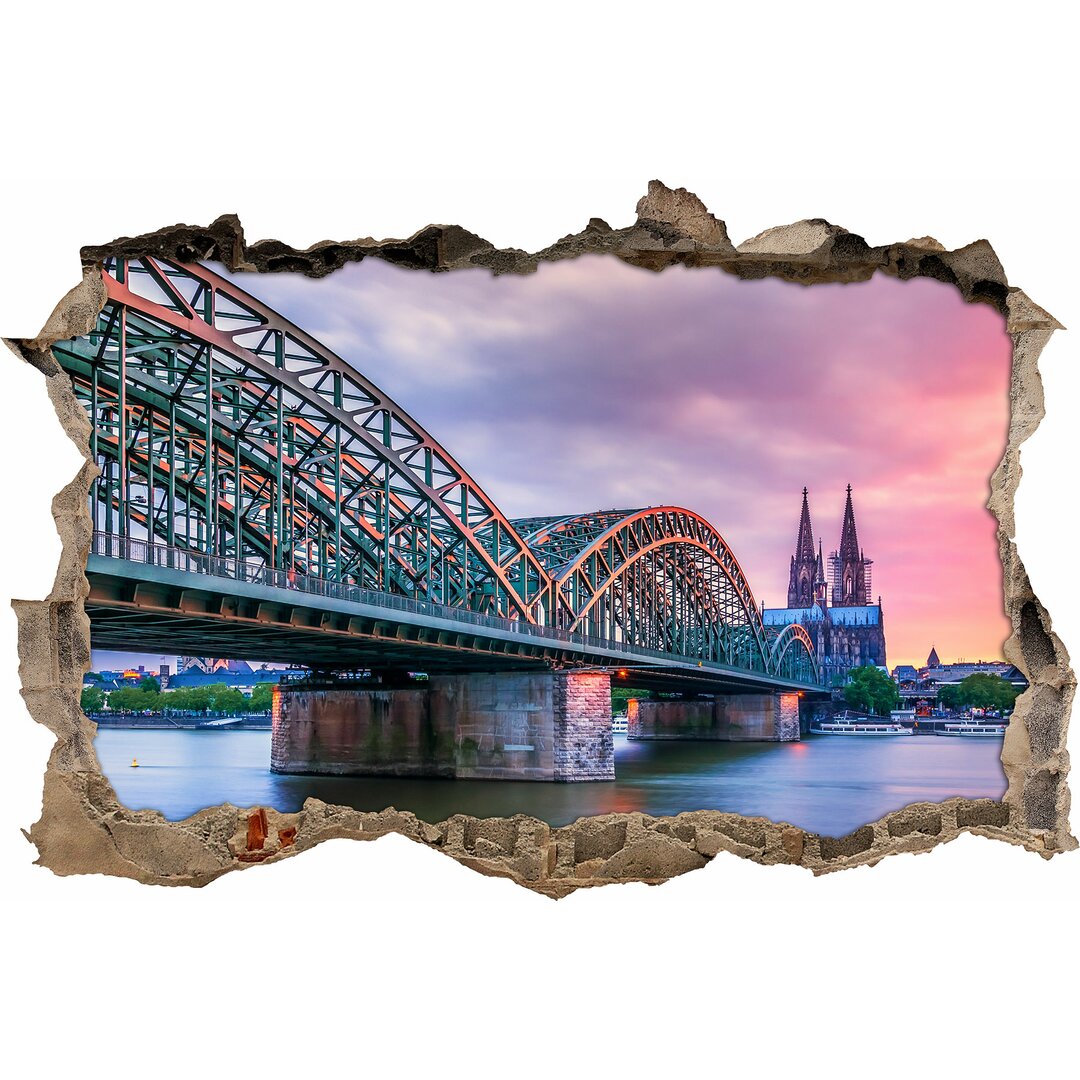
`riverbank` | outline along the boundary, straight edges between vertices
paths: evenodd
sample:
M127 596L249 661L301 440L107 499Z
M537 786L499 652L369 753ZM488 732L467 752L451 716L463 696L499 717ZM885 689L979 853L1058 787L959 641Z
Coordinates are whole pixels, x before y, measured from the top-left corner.
M185 731L214 730L246 730L271 731L271 718L264 714L234 718L230 717L210 718L131 714L91 714L90 717L100 728L111 728L133 730Z

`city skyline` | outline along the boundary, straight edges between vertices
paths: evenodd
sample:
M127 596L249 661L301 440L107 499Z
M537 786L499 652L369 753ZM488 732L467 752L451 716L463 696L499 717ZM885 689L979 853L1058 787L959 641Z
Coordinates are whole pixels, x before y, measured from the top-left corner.
M737 552L759 605L783 606L803 486L809 488L814 527L827 553L839 543L846 484L852 483L864 552L874 560L874 593L883 595L890 663L923 663L932 644L944 658L998 658L1006 634L994 519L984 507L1006 435L1011 344L999 315L986 305L966 305L953 287L929 280L902 282L880 275L862 284L804 287L775 280L743 281L715 269L668 268L659 276L606 257L591 256L542 266L535 275L495 277L481 270L436 275L406 271L370 258L316 282L293 275L226 275L297 323L384 389L456 456L509 517L574 512L610 506L684 505L708 517Z

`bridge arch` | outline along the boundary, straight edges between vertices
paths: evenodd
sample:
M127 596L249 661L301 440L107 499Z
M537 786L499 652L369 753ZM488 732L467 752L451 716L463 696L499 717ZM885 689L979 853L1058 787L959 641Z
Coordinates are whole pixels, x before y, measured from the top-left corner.
M700 515L681 507L667 506L633 510L610 510L575 516L527 519L514 522L553 579L556 621L561 627L593 637L769 672L773 657L755 600L738 561L720 534Z
M102 271L108 300L89 335L53 346L91 418L91 451L102 472L91 494L96 530L326 578L494 615L544 622L551 581L510 523L474 480L436 440L384 393L319 342L264 304L205 267L145 257L107 260Z
M820 682L820 669L812 639L802 625L791 624L782 628L774 636L770 634L771 641L769 667L770 672L779 677L803 683Z

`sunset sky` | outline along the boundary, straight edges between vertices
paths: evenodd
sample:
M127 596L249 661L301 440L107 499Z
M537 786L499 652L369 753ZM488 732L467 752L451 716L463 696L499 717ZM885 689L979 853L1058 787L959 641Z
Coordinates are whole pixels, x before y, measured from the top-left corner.
M808 486L813 526L827 553L839 544L845 489L851 483L860 541L873 566L873 588L883 599L889 665L924 662L933 645L944 661L999 658L1006 633L994 520L986 509L990 475L1000 459L1007 432L1010 346L1002 318L986 305L966 305L955 288L929 280L902 282L879 274L868 283L806 287L773 280L744 282L717 269L668 268L658 275L599 255L542 265L535 275L494 277L482 270L438 274L401 270L371 258L317 282L290 275L233 275L233 279L327 345L383 389L444 444L510 517L665 504L685 505L709 519L735 550L759 602L785 607L789 561L795 544L802 487Z

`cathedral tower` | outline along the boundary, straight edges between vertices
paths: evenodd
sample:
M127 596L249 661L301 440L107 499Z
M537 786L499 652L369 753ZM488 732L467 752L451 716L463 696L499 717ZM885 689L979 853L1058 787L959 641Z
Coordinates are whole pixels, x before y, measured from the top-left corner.
M840 548L830 558L833 581L833 603L842 607L865 606L870 603L870 569L872 561L864 557L858 541L852 499L852 487L848 485Z
M795 552L790 561L790 575L786 608L761 609L764 626L780 630L793 624L802 626L811 637L824 677L824 686L841 686L852 669L865 666L886 666L886 646L881 598L874 604L871 594L871 560L865 557L859 545L852 500L852 488L848 485L840 547L823 560L820 540L815 550L808 503L808 490L804 487L800 522Z
M795 553L791 560L787 605L789 609L800 608L810 608L814 603L818 572L818 557L814 550L812 530L808 505L808 489L804 487L800 522Z

